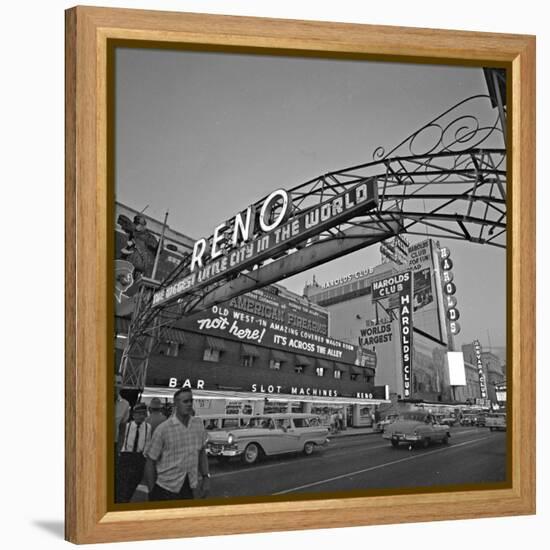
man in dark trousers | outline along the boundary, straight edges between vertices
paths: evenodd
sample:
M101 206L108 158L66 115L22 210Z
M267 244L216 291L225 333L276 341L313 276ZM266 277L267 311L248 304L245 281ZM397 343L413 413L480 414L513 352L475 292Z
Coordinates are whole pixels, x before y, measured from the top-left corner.
M192 391L188 388L180 388L174 395L175 413L168 419L157 427L153 435L151 443L146 452L145 481L149 489L149 501L192 499L196 496L205 497L210 489L210 478L208 462L205 450L207 435L202 420L197 417L193 416L193 398Z
M127 422L121 447L118 464L118 487L117 502L125 503L130 501L137 487L143 478L145 465L145 458L143 454L151 439L152 427L145 421L147 414L147 406L143 403L137 403L133 410L133 420Z

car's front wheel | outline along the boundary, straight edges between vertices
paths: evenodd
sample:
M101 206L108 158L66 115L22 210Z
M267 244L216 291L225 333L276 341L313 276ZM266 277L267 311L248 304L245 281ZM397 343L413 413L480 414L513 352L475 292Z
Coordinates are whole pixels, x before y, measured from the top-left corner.
M309 456L313 453L315 444L311 442L306 442L303 449L303 453L307 456Z
M395 448L397 448L399 446L399 442L396 440L392 439L391 441L391 445Z
M256 463L259 458L260 454L260 450L259 446L255 443L249 443L245 449L244 453L242 455L242 461L246 464L250 465Z

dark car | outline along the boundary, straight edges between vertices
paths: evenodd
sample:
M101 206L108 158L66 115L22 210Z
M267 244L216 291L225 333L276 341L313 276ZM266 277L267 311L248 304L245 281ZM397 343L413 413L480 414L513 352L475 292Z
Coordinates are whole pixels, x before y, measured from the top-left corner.
M439 423L434 415L422 412L407 412L399 415L398 419L386 427L382 438L389 440L393 447L398 447L400 443L407 443L409 447L418 446L428 447L431 443L440 442L444 444L448 444L451 434L449 425Z

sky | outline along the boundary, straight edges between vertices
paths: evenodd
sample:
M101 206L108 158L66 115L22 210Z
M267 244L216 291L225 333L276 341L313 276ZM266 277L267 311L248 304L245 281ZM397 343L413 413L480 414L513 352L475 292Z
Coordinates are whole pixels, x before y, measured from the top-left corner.
M116 59L116 200L161 220L168 209L170 227L194 238L210 236L217 225L277 188L290 189L321 174L372 160L375 149L381 145L387 150L451 106L473 94L487 93L482 69L474 68L373 62L158 50L118 49ZM462 331L456 340L459 345L479 338L483 346L505 347L505 250L458 241L440 239L441 245L451 248ZM380 263L378 247L368 248L285 280L283 284L299 294L314 274L322 282ZM410 238L413 243L422 237Z

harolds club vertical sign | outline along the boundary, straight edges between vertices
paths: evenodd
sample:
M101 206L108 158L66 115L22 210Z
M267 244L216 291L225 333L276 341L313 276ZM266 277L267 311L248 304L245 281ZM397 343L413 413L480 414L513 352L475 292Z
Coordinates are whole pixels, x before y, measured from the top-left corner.
M404 398L410 398L411 394L411 379L412 357L412 279L411 272L407 272L403 274L405 276L399 294L399 305L401 326L400 329L400 335L402 359L403 393Z
M391 308L396 307L393 301L394 297L398 297L398 306L400 317L400 343L402 364L403 398L411 398L412 364L412 345L413 327L412 310L413 284L411 271L406 271L372 282L372 291L373 301L380 301L387 298L392 300Z

